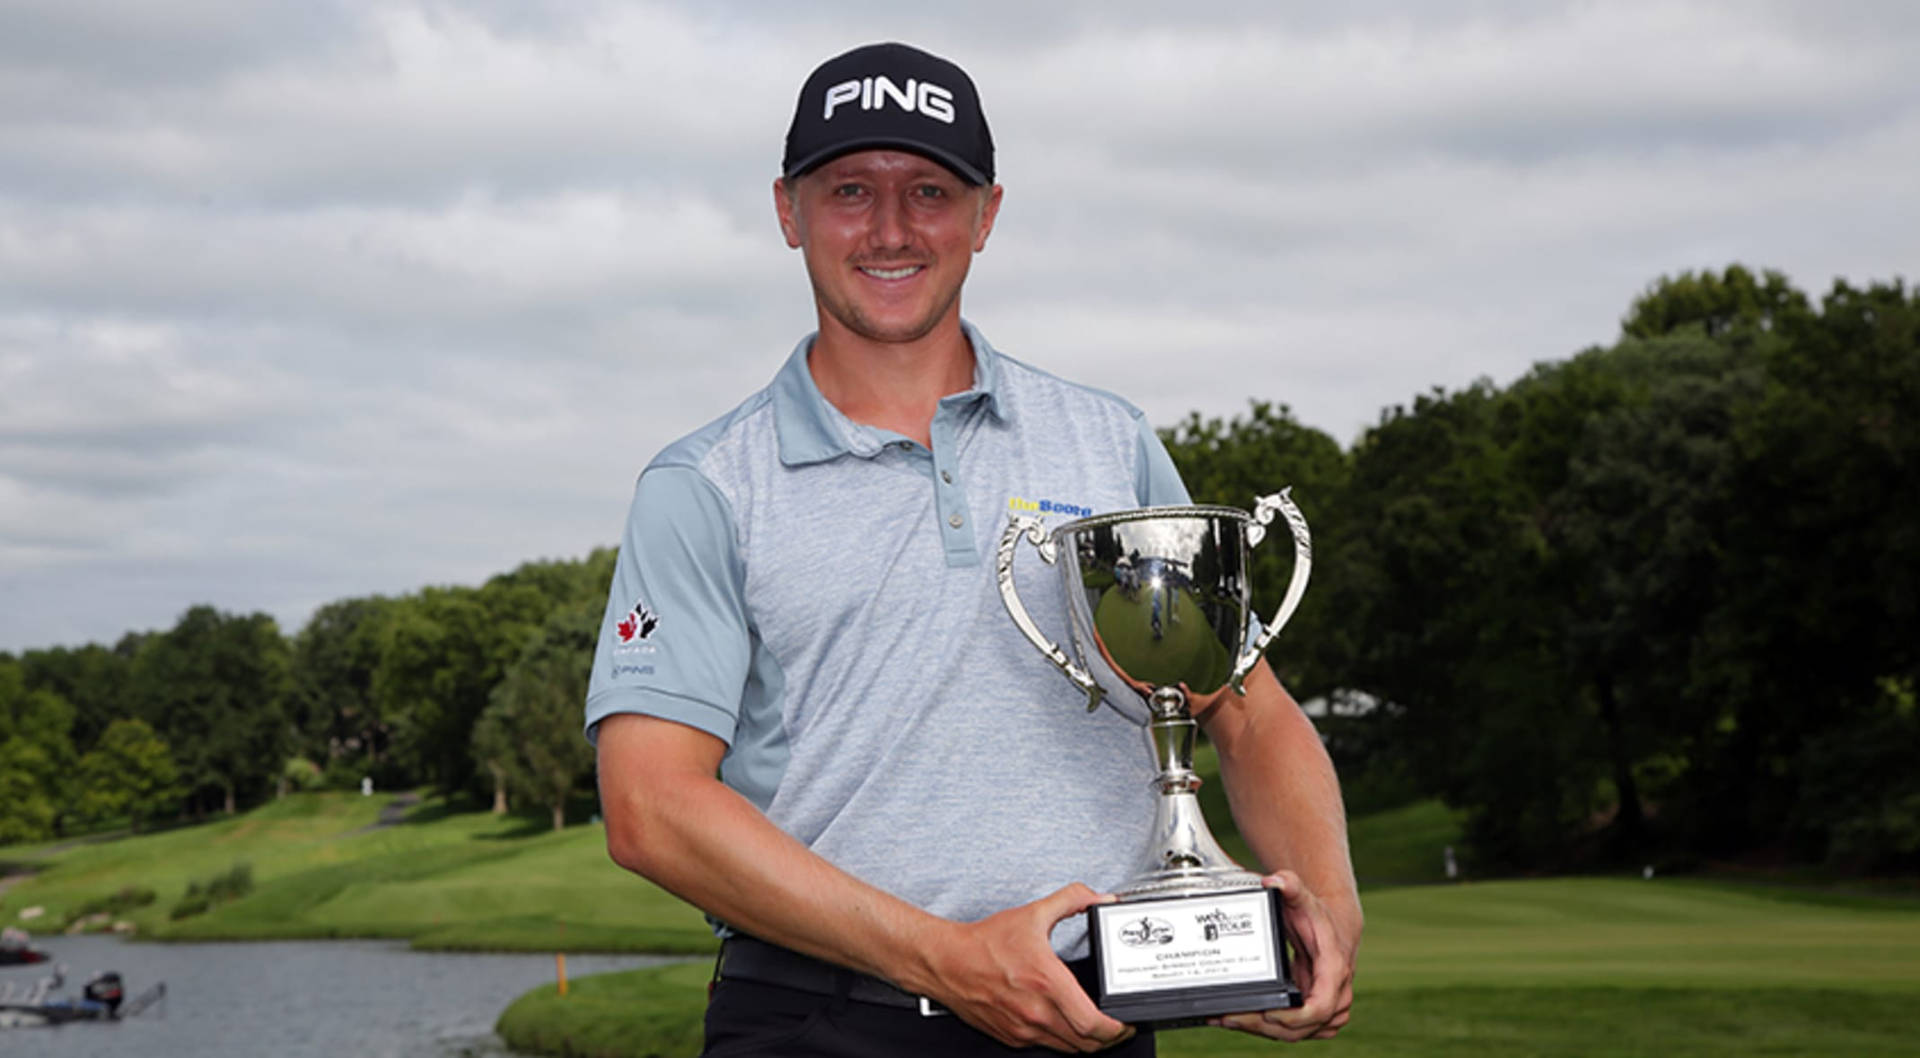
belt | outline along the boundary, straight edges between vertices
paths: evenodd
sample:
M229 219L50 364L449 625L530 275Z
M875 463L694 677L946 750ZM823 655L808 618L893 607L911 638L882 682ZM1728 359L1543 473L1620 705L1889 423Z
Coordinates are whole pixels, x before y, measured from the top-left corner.
M949 1014L948 1010L928 998L912 994L880 978L861 973L750 937L738 935L723 940L715 972L715 980L738 980L773 985L824 996L846 995L850 1000L915 1011L927 1017Z

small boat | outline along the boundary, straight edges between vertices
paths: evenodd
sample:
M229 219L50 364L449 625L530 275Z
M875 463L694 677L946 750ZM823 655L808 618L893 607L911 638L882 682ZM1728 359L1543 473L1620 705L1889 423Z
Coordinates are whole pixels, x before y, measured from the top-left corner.
M11 985L0 991L0 1028L49 1027L84 1021L115 1021L138 1015L166 997L165 982L157 982L132 1000L124 1003L124 984L120 974L112 971L97 973L85 983L78 999L53 997L53 993L64 985L64 968L56 968L53 975L42 979L18 994Z
M30 935L23 930L13 927L7 927L0 931L0 966L24 965L45 962L49 957L46 952L32 947Z

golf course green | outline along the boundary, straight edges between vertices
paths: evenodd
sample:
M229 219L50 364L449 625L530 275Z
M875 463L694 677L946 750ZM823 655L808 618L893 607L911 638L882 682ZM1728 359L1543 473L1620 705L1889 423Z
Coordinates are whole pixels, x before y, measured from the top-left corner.
M1442 883L1438 847L1458 838L1453 818L1435 804L1422 804L1354 822L1355 859L1362 879L1424 884L1366 885L1367 926L1352 1024L1330 1048L1351 1056L1580 1055L1607 1056L1914 1055L1920 1044L1920 901L1907 897L1696 878L1594 877ZM698 913L609 863L597 824L553 832L537 820L450 811L442 802L330 793L295 795L236 818L153 834L0 849L12 878L0 895L0 920L13 924L27 907L42 908L28 926L48 933L73 910L133 885L154 890L153 902L117 915L149 939L393 937L431 948L687 952L687 963L572 980L565 996L549 985L528 993L503 1012L498 1029L517 1049L531 1053L638 1056L695 1054L712 941ZM1160 1052L1172 1058L1274 1054L1273 1045L1235 1034L1200 1028L1164 1034ZM249 893L186 918L170 917L186 888L247 864L254 883Z

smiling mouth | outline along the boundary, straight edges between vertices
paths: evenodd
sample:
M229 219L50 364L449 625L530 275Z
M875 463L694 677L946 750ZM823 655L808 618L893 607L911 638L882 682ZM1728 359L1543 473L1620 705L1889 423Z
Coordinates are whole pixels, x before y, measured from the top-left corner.
M924 269L924 265L915 264L889 268L869 266L860 266L859 271L869 276L884 280L902 279L912 275Z

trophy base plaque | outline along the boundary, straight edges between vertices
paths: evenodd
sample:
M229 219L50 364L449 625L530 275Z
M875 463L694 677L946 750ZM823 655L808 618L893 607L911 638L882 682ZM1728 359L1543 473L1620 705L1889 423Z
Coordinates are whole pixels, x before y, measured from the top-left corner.
M1117 1020L1151 1028L1174 1028L1202 1024L1213 1016L1297 1007L1303 994L1293 985L1281 917L1281 897L1278 890L1255 888L1129 900L1091 907L1086 913L1094 967L1091 995L1099 1009Z

